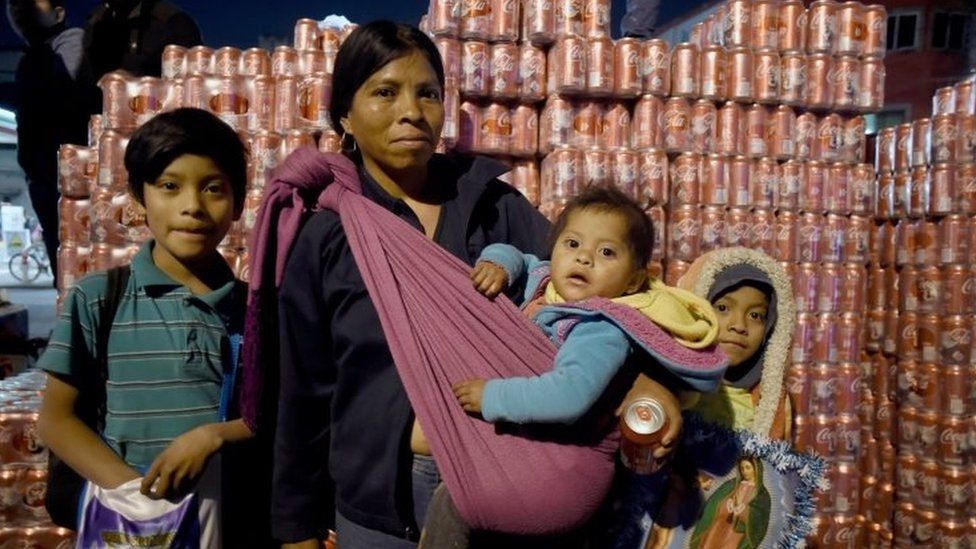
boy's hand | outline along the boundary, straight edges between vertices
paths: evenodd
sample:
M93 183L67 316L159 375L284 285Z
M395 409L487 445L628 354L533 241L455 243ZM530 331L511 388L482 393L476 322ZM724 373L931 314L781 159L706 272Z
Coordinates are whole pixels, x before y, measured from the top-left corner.
M496 264L486 261L479 261L473 268L470 277L473 282L476 289L486 297L493 298L507 288L508 282L508 276L505 270Z
M481 379L472 379L458 383L453 387L453 391L463 409L468 412L477 413L481 413L482 396L485 384L485 380Z
M637 377L632 388L627 394L620 406L616 409L615 413L618 417L624 412L624 406L642 396L647 396L656 400L661 404L668 421L667 430L661 440L661 445L654 450L654 457L659 460L666 458L674 449L676 443L679 439L683 423L680 403L677 397L661 384L642 373Z
M222 447L223 440L218 434L214 424L208 424L196 428L180 436L171 442L164 452L157 457L144 477L141 486L141 493L152 499L159 499L181 497L190 491L199 478L211 456Z

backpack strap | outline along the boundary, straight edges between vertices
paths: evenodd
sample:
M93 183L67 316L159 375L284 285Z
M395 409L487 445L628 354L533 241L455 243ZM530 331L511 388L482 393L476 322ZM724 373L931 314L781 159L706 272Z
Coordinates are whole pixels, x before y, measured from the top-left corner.
M96 347L99 383L95 386L100 387L96 420L98 424L98 433L104 428L104 422L107 406L106 386L108 375L108 342L119 304L124 293L131 273L129 264L109 269L107 273L106 291L99 308L99 324L96 333Z

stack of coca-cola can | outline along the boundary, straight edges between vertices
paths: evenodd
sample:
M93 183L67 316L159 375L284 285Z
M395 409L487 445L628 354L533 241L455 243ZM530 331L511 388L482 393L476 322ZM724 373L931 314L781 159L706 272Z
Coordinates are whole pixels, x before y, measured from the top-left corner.
M879 197L876 228L877 252L870 276L868 348L878 384L875 388L876 425L874 431L880 451L871 461L882 464L894 488L893 535L897 547L970 547L976 545L976 521L972 513L976 483L976 366L976 263L972 258L976 243L976 81L971 78L936 91L931 116L879 131L876 158Z
M38 371L30 371L0 381L0 547L73 547L73 532L53 525L44 507L48 473L48 451L38 436L37 421L45 379L44 374ZM24 540L33 540L35 545L22 545Z

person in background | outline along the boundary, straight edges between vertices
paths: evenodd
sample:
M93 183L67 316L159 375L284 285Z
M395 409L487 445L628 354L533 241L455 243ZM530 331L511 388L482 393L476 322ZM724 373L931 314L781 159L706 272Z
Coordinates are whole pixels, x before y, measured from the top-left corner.
M58 227L58 202L60 197L58 186L57 153L61 144L87 145L88 117L97 110L97 97L92 72L84 54L82 29L66 27L66 13L63 0L7 0L7 14L12 27L27 44L27 50L18 65L15 78L17 113L18 161L26 176L28 190L34 210L42 229L42 235L53 273L57 273Z
M656 28L661 0L626 0L626 10L621 22L621 31L624 36L645 39L653 38Z
M160 76L162 51L166 46L172 44L187 47L200 45L202 41L199 29L193 18L177 6L165 0L107 0L90 14L85 31L85 50L90 58L96 80L106 73L121 69L135 76Z

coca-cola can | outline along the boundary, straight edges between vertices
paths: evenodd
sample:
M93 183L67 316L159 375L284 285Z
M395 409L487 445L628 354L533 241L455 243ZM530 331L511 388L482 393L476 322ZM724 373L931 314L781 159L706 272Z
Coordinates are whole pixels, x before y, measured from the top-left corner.
M956 94L956 113L963 115L971 115L976 114L976 81L972 78L967 78L957 82L954 86Z
M481 150L490 154L508 154L511 145L512 129L511 111L504 105L493 103L487 106L483 111L481 123Z
M895 171L895 154L896 132L895 127L886 127L878 130L877 137L875 143L875 170L882 173Z
M546 159L547 164L543 164L541 198L542 203L553 202L562 199L571 198L583 186L584 170L582 152L576 149L564 146L556 149ZM548 172L551 177L546 177Z
M768 154L766 138L766 134L767 120L769 117L766 107L759 104L754 104L745 112L745 141L747 154L752 157L762 157Z
M726 3L724 13L725 17L724 26L724 45L727 47L749 47L751 39L751 2L748 0L731 0Z
M460 0L461 4L459 31L460 37L469 40L486 40L491 37L492 27L492 4L491 0Z
M237 48L226 46L218 49L214 52L213 69L215 75L224 77L240 75L240 68L242 52Z
M701 73L700 78L702 98L715 101L724 99L728 96L727 77L727 63L725 51L721 46L710 45L702 49L701 56Z
M592 147L584 151L584 184L588 186L590 185L605 186L612 182L612 176L610 158L610 153L597 147Z
M911 167L924 166L931 163L932 157L931 155L932 151L931 143L933 127L933 121L929 118L915 119L911 124L912 125L911 136L911 150L910 163Z
M808 12L807 52L812 54L821 53L831 53L836 39L836 21L837 3L830 0L817 0L810 5Z
M849 219L847 225L847 232L844 239L842 255L845 261L862 265L867 263L872 228L872 224L870 218L858 215L852 215Z
M490 50L487 43L474 40L462 42L461 61L461 74L459 90L465 97L484 97L489 96L491 71L492 67Z
M750 208L751 191L750 180L752 169L752 162L746 156L737 156L729 160L727 166L727 177L729 190L728 197L728 206Z
M727 247L748 246L751 238L751 214L747 208L732 207L728 210L726 218L726 229L725 242Z
M663 135L664 146L670 152L678 152L689 151L692 145L691 132L691 108L688 100L681 97L673 97L666 102L662 111L660 125Z
M296 76L300 74L299 59L299 55L297 51L291 47L282 45L275 48L271 56L271 74L276 77L285 76Z
M584 35L588 37L605 37L610 35L610 16L611 10L609 0L584 0L583 29Z
M296 22L293 35L294 36L293 47L297 50L305 50L320 49L321 45L319 39L319 28L317 20L306 18L302 18Z
M462 74L462 56L461 43L458 39L447 36L440 36L433 39L441 56L444 71L445 83L445 87L457 88L460 84L460 77ZM447 1L455 1L453 0L444 0Z
M634 108L634 114L632 124L632 133L631 142L634 148L641 150L662 147L664 143L661 129L664 107L663 101L658 97L651 95L643 95Z
M626 105L622 103L612 103L607 106L602 119L602 130L600 133L602 140L601 146L609 150L624 148L630 148L631 144L631 135L633 131L630 112Z
M858 2L847 1L838 5L836 12L836 27L837 33L833 50L835 54L842 55L861 56L864 51L867 32L864 10L864 6Z
M799 197L800 189L806 187L807 183L804 167L802 161L791 159L781 165L781 175L778 189L776 190L775 201L776 208L781 211L787 210L789 211L796 210L799 205Z
M545 100L546 92L546 56L545 51L527 42L521 45L519 51L518 69L519 97L521 101L532 102Z
M971 319L963 315L942 316L940 329L939 358L942 364L948 366L963 366L967 364L972 352L972 324ZM963 413L961 412L945 412L949 413Z
M831 106L835 94L833 88L834 80L833 59L829 54L821 53L815 53L807 56L806 61L806 74L805 103L808 108L827 108Z
M818 122L817 117L811 113L807 112L797 116L794 138L795 140L795 158L803 160L809 160L814 158L814 153Z
M815 160L804 162L804 170L806 185L800 189L799 204L800 209L805 212L818 214L824 211L825 195L826 189L827 167L823 162Z
M780 52L790 52L801 53L805 51L807 39L806 35L807 29L807 14L803 3L799 0L789 0L778 3L778 44Z
M864 7L863 11L866 36L864 40L863 55L870 58L879 58L884 56L886 50L887 22L887 13L885 7L879 4L873 4Z
M796 106L803 105L805 100L807 77L806 59L804 54L796 52L785 52L780 55L780 88L778 94L779 99L783 104Z
M698 97L700 93L699 77L700 73L699 62L699 48L694 44L686 42L676 45L671 53L671 90L670 95L674 97Z
M691 127L692 149L697 152L707 153L714 151L717 138L717 110L715 106L711 101L703 100L699 100L692 106L691 113L691 119L690 123Z
M660 206L653 206L645 209L645 214L651 221L653 232L653 246L651 251L652 263L649 268L649 276L660 277L663 272L659 263L664 256L666 249L667 230L666 215L664 208ZM680 267L686 270L689 265L686 263ZM669 261L669 263L681 263L683 262ZM678 271L672 271L673 274ZM683 269L680 274L684 273Z
M573 116L573 131L571 143L578 148L587 148L599 145L602 140L601 133L603 129L603 113L602 104L595 102L588 102L580 104L574 111Z
M187 69L186 64L188 52L185 47L173 44L165 46L163 51L161 65L161 74L163 78L170 79L183 78L187 73Z
M519 49L514 43L497 43L490 46L490 58L489 87L492 98L501 100L512 99L518 97L519 88L518 61Z
M784 381L787 393L794 408L796 414L805 416L811 413L812 382L810 369L806 363L800 362L793 362L789 367L786 373Z
M298 82L294 76L280 76L275 79L274 99L275 98L273 118L274 130L283 133L291 129L295 128L297 122L299 102Z
M715 143L715 152L730 155L741 154L746 152L739 147L745 123L745 114L742 105L732 102L727 102L717 111L717 139Z
M705 252L720 248L724 246L726 231L726 213L723 207L717 206L704 206L702 213L702 227L701 248L702 252Z
M769 155L781 159L791 158L794 154L795 148L794 134L795 134L797 120L796 115L792 109L784 105L780 105L769 118L767 126L767 147Z
M915 219L923 217L928 209L928 200L929 196L931 172L928 166L916 166L911 169L910 178L908 182L905 207L907 216Z
M540 148L540 153L547 154L556 147L570 143L574 132L573 124L574 120L573 106L570 101L558 96L554 95L549 97L542 111L540 125L540 134L539 138Z
M102 114L105 128L128 130L134 127L136 122L133 112L129 104L129 80L123 73L112 72L102 77L98 84L102 91L103 103Z
M652 39L642 43L641 50L641 69L643 93L658 96L666 96L670 93L671 72L670 68L671 64L668 44L662 39Z
M750 42L751 47L758 50L763 49L777 50L779 46L780 23L779 18L779 2L772 0L760 0L753 2L751 7L750 20L751 33Z
M771 209L767 209L758 208L753 211L749 237L751 249L760 250L771 256L775 247L775 217Z
M955 208L959 213L968 214L972 214L976 213L976 164L959 164L955 166L955 172L954 176L956 193L956 203Z
M849 197L849 176L850 169L848 165L840 162L830 164L824 184L823 197L824 207L826 211L842 215L846 215L850 213Z
M860 64L861 68L860 83L860 94L856 105L860 111L875 111L881 109L884 103L884 94L886 75L885 67L882 59L873 57L862 59Z
M950 315L961 314L968 314L974 305L973 300L976 293L976 280L973 272L967 265L953 264L943 267L942 272L943 279L942 290L942 308L945 313Z
M857 215L869 215L875 212L875 189L874 170L870 164L860 163L849 168L848 173L848 191L847 195L850 213Z
M754 99L753 82L755 74L753 52L747 47L736 47L727 50L728 94L729 99L746 103Z
M428 22L428 29L431 34L438 37L454 37L458 36L459 30L459 21L461 9L461 0L433 0L430 6Z
M550 0L526 0L523 4L523 37L535 46L543 46L551 43L556 39L555 24L555 4Z
M843 138L844 134L842 118L834 112L819 119L817 127L817 131L814 143L814 157L825 162L837 162L842 160Z
M892 183L891 218L896 219L904 218L908 216L908 208L910 189L913 187L911 170L899 170L894 173Z
M819 262L821 259L821 248L820 241L822 237L823 229L823 217L818 213L805 212L801 215L798 223L797 254L797 259L802 262Z
M775 159L770 157L765 157L753 161L749 179L750 197L749 204L753 207L771 209L774 205L774 196L779 186L780 172L779 166Z
M547 77L549 93L578 94L586 90L587 80L587 44L584 39L573 37L565 37L560 39L550 51L547 63L548 76Z
M512 129L509 153L517 157L534 157L538 150L538 132L539 122L538 113L533 105L522 105L515 107L511 112L511 125Z
M895 177L893 173L889 172L880 172L877 177L877 200L875 210L875 215L878 220L886 220L891 219L894 215L894 203Z
M816 454L826 459L832 458L836 452L836 433L834 429L834 418L828 415L818 414L812 417L811 427L812 435L812 446L811 450Z
M630 98L639 96L642 92L641 42L634 38L624 38L619 40L614 44L613 63L613 96L620 98Z
M188 50L186 59L188 75L208 75L213 74L213 62L214 50L208 47L199 45L193 47Z
M803 362L813 360L814 333L816 328L816 315L812 313L800 311L797 316L795 325L793 351L793 360L796 362Z
M689 262L677 260L668 260L664 278L666 284L675 285L688 270L691 264Z
M680 206L671 209L671 228L668 239L669 257L685 261L692 261L701 254L701 212L697 206Z
M956 110L955 103L956 101L955 90L953 86L944 86L935 90L932 99L932 108L931 115L932 117L949 114L954 114Z
M893 170L908 170L914 163L914 128L913 123L904 123L895 127L894 161Z
M675 206L692 205L700 204L700 191L699 166L702 158L696 153L687 152L678 155L670 165L670 175L671 187L670 191L671 201Z
M459 152L472 152L482 150L481 133L481 129L483 116L482 109L473 102L464 101L459 105L458 116L458 132L457 141L455 147ZM566 140L562 143L568 143L569 135L567 131Z
M519 0L493 0L491 8L491 28L489 40L498 41L513 42L517 40L519 36L520 14L519 12L520 4Z
M930 156L929 160L933 163L955 162L956 143L957 133L956 115L954 114L942 114L933 116L931 124L930 141Z
M640 172L640 158L638 153L629 149L613 149L610 154L611 169L614 186L621 191L637 200L642 198L639 192L638 181L638 176Z
M859 500L859 485L860 477L855 461L857 456L847 457L848 452L842 450L845 445L842 441L838 441L838 450L837 461L832 464L830 473L831 487L830 493L834 503L834 508L837 513L852 514L857 511ZM850 523L835 526L836 532L831 548L849 547L853 549L861 546L854 544L853 533L842 530L855 526ZM843 428L852 416L839 416L838 421L838 429ZM845 432L850 430L845 428ZM842 436L838 432L838 437Z
M958 113L955 115L956 119L955 149L954 154L955 161L961 163L969 163L976 162L976 115Z
M646 149L639 154L638 191L641 203L651 205L661 205L667 203L668 191L667 181L669 173L668 157L665 151L661 149Z
M778 260L791 262L796 260L797 231L796 226L797 218L795 213L787 210L782 210L777 213L776 222L774 229L774 248L773 257Z
M579 37L583 36L583 32L584 4L583 0L553 0L555 16L555 32L558 37Z
M754 52L754 69L752 91L754 99L761 103L775 103L779 101L780 81L780 57L776 50L762 49Z
M702 157L702 161L700 173L701 181L701 202L706 205L719 206L726 206L728 202L728 181L727 158L723 155L712 153Z
M540 200L540 176L538 163L533 159L521 159L515 161L512 172L512 186L518 190L534 205L538 205Z
M613 92L614 82L614 47L612 41L607 37L591 38L587 41L587 53L586 64L587 68L586 79L586 91L588 95L596 97L609 95Z

